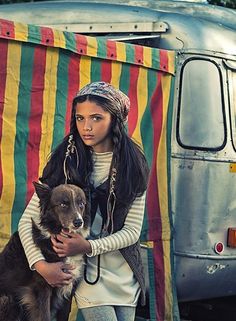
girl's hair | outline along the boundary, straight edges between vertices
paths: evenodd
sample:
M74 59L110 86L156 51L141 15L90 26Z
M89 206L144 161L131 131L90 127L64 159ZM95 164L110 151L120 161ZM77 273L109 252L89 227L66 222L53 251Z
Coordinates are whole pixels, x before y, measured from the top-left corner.
M75 184L86 190L89 186L90 175L93 170L92 152L92 148L85 145L77 131L75 115L76 104L81 103L87 100L95 103L100 106L105 110L111 113L111 136L113 144L113 155L111 169L116 168L116 173L115 192L117 200L127 202L133 201L136 196L141 196L147 187L148 173L148 167L147 162L139 146L127 135L125 126L121 118L117 116L112 104L108 99L94 95L77 96L73 102L70 127L70 132L52 153L40 179L44 183L52 187L65 183L65 173L62 166L66 164L66 170L68 174L68 178L67 183ZM73 138L74 147L70 151L69 156L65 158L66 152L68 152L68 141Z

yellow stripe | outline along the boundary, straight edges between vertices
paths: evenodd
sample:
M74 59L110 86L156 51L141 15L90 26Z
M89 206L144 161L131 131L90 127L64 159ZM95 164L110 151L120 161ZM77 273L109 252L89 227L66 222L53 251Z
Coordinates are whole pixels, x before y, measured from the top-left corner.
M56 103L57 78L57 72L59 56L59 52L58 48L48 48L46 55L46 61L44 82L43 105L43 111L41 125L42 134L41 138L39 154L39 177L42 173L43 167L44 167L48 156L51 150L53 135L54 118Z
M20 23L16 23L18 22L14 23L15 29L15 39L19 41L23 41L26 42L28 38L28 26L24 24Z
M164 264L165 278L164 282L165 286L165 315L164 320L172 321L173 319L173 304L172 285L172 274L171 269L170 254L171 256L170 247L170 240L165 240L163 241L162 241L164 257Z
M94 57L98 56L97 55L97 40L96 38L88 37L87 40L88 41L87 46L87 55Z
M116 61L112 61L111 70L111 79L110 83L116 88L119 88L120 79L122 67L122 64L121 63Z
M142 143L140 126L143 115L147 105L148 93L147 74L147 69L142 67L139 68L139 73L137 83L137 91L138 111L138 118L137 122L136 127L132 136L139 145L143 148L143 144Z
M66 48L66 43L64 33L58 30L53 29L54 41L54 47L65 48Z
M69 321L73 321L77 320L77 316L78 308L76 304L75 298L73 296L71 310L69 317Z
M171 321L173 317L172 314L173 299L172 292L172 279L170 254L170 227L169 214L168 201L167 160L166 138L167 124L167 118L168 106L170 94L171 76L169 75L162 75L161 82L162 91L163 95L163 114L162 129L160 143L158 151L157 160L157 172L158 182L159 198L161 214L162 228L162 234L164 258L165 284L165 313L166 315L165 320L169 320Z
M152 65L152 48L147 47L143 47L143 65L146 67L151 67Z
M168 51L167 56L168 54L168 71L173 74L175 73L175 54L174 50L173 52Z
M166 143L167 117L167 113L170 91L171 75L162 75L161 82L162 91L163 99L163 113L162 128L160 142L157 154L157 173L158 181L159 199L161 211L162 227L162 239L170 239L170 228L168 208L168 198L167 175L167 156ZM159 76L160 78L160 73Z
M87 84L91 82L91 58L87 56L81 56L80 63L80 79L79 88L81 88L85 86Z
M117 60L122 62L126 62L126 47L125 43L117 42L116 43L116 48L117 56Z
M14 173L15 169L14 164L14 148L16 132L16 118L18 103L18 95L20 75L21 47L17 42L8 42L7 73L5 93L3 115L1 148L3 183L2 195L0 201L0 213L1 217L0 224L0 228L1 232L0 237L0 247L5 246L4 245L11 234L11 215L15 194L15 178Z

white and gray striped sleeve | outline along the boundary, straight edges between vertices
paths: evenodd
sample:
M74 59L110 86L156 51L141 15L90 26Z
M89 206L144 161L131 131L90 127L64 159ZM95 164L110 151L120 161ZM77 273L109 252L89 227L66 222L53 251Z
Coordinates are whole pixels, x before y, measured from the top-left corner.
M21 218L19 222L18 228L19 234L28 262L31 269L36 262L41 260L45 260L44 256L42 255L41 251L35 244L33 240L32 231L32 218L36 224L39 222L40 209L39 208L39 200L38 196L34 193Z
M89 240L92 249L92 253L87 255L90 257L104 253L120 249L131 245L137 242L140 236L143 221L146 193L144 193L141 197L137 197L134 201L129 211L125 220L124 225L122 229L113 234L100 239L93 240Z

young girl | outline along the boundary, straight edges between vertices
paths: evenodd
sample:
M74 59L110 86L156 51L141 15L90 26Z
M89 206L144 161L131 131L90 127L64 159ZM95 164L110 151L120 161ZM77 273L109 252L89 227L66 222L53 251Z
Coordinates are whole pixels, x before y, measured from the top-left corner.
M123 93L106 82L94 82L81 89L73 101L70 132L52 154L39 181L53 187L63 183L78 184L86 193L91 203L91 231L88 241L77 234L65 232L52 237L53 248L60 257L84 253L87 261L84 278L80 283L75 294L76 301L86 321L100 320L113 321L132 321L135 317L135 310L140 294L142 305L145 301L145 290L144 277L140 253L139 239L143 220L148 174L148 167L144 156L140 149L127 135L125 126L130 106L129 98ZM60 263L48 263L33 243L31 232L31 219L38 220L39 216L38 197L34 194L19 223L19 233L31 268L35 269L52 287L59 287L70 282L74 267Z

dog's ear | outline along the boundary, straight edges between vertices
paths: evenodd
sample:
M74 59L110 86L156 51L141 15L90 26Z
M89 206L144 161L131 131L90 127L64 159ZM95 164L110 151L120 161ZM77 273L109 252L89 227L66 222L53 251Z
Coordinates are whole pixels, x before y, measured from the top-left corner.
M33 184L35 188L36 193L40 200L48 200L51 194L51 190L53 190L46 184L39 183L34 181Z

